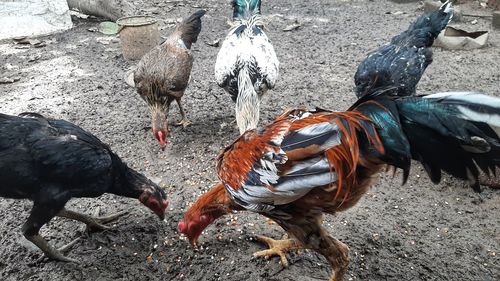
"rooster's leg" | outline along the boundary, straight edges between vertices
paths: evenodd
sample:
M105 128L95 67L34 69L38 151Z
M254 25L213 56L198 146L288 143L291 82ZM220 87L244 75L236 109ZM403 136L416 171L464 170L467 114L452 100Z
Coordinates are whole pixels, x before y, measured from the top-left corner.
M349 249L345 244L330 236L326 230L322 225L322 217L318 216L313 219L309 218L301 220L296 218L294 221L283 221L279 223L288 232L299 241L304 244L306 248L312 249L325 257L329 263L332 269L332 274L329 280L332 281L343 281L348 267L349 261L348 253Z
M43 205L36 202L35 203L29 217L25 223L22 228L23 235L31 242L44 252L46 256L52 259L67 262L79 262L76 260L65 256L60 252L68 250L71 246L75 244L77 240L73 241L67 245L62 247L58 250L57 250L50 246L46 240L39 234L39 231L42 226L48 222L55 216L62 206L55 206L58 204L52 204L55 202L48 202L48 204Z
M113 221L128 213L125 211L121 212L111 215L103 217L94 217L84 214L79 213L65 209L63 209L56 215L58 216L79 221L85 223L89 231L100 231L105 230L110 228L103 224Z
M332 274L329 280L332 281L344 281L344 276L347 270L349 262L349 258L348 254L349 250L348 246L336 239L330 236L326 235L321 238L320 248L315 250L326 257L329 263L332 268Z
M288 261L285 254L289 251L294 250L305 249L297 240L293 239L274 240L268 237L259 235L256 238L261 241L268 245L269 249L261 251L254 253L254 257L263 257L267 258L273 256L280 256L282 266L287 267L288 265Z
M181 99L180 97L175 99L179 107L182 119L177 123L174 125L178 126L182 125L185 128L192 123L187 119L183 108L181 104Z

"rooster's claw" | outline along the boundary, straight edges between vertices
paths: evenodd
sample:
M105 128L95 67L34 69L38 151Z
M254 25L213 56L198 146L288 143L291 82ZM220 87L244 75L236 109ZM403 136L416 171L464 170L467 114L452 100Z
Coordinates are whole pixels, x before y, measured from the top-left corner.
M293 239L275 240L271 238L264 236L260 235L255 238L267 244L270 249L260 251L253 254L254 257L261 257L268 258L274 256L280 256L281 263L285 268L289 265L288 261L286 257L286 252L292 250L296 250L304 248L299 243L299 242Z

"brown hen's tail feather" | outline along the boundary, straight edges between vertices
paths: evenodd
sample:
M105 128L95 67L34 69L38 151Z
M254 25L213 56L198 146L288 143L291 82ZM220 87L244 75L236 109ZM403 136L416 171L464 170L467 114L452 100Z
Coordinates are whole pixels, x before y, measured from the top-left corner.
M199 10L190 16L182 20L182 22L177 25L176 32L179 32L182 40L188 49L190 49L192 44L196 42L202 26L201 21L201 17L205 15L206 11L204 10Z

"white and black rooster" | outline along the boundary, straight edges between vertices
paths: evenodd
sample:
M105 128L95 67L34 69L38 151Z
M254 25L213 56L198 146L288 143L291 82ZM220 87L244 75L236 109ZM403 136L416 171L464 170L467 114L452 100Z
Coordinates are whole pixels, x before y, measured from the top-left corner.
M259 120L260 99L267 90L274 87L278 76L279 62L273 47L263 30L263 23L261 15L261 0L232 0L234 24L225 39L218 54L215 66L215 76L217 83L229 93L236 104L236 121L241 134L247 130L256 128Z

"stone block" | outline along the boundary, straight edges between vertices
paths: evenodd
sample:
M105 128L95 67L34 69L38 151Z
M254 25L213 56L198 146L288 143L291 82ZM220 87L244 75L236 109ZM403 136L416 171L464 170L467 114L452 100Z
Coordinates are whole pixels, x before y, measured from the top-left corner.
M500 10L500 0L488 0L487 5L494 10Z
M5 39L26 36L32 37L49 34L69 29L72 27L72 23L68 6L66 0L18 0L14 1L8 0L0 0L0 39Z
M500 29L500 11L495 11L493 12L492 23L493 27Z
M390 0L391 2L400 3L408 3L417 2L420 0Z

